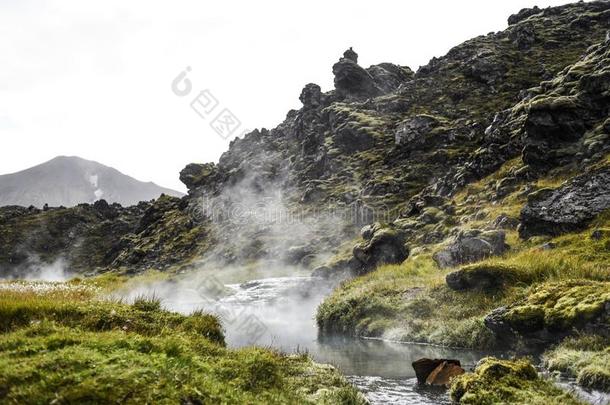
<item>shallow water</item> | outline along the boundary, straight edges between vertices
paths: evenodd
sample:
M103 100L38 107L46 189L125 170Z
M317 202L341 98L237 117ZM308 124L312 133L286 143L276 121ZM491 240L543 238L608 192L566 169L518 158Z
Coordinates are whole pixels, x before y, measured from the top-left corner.
M220 298L213 300L201 300L197 294L181 293L179 297L165 301L165 305L172 309L183 312L202 307L219 315L226 329L226 339L229 346L238 347L253 345L273 347L288 353L307 352L318 362L334 365L375 404L438 404L449 403L446 390L419 386L410 363L422 357L438 358L442 357L459 359L467 370L472 367L485 354L471 351L455 350L427 345L394 343L380 340L319 336L314 317L317 306L330 289L327 282L307 277L277 277L251 281L240 284L226 284L228 291Z

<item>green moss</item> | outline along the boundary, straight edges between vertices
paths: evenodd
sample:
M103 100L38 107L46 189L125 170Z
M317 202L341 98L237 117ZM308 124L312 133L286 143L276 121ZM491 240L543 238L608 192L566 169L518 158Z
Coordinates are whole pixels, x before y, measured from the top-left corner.
M571 281L560 283L549 283L538 286L522 301L510 306L503 319L518 331L531 331L546 328L553 331L569 331L575 328L582 328L590 322L594 321L603 316L606 306L610 301L610 283L589 281Z
M184 316L161 310L157 299L140 299L132 306L116 302L100 301L95 298L101 290L86 283L20 283L0 284L0 318L2 322L0 337L0 402L30 404L51 403L222 403L275 404L295 403L348 404L365 404L364 399L334 368L313 363L306 355L288 356L273 351L257 348L234 350L225 348L220 325L215 317L199 312Z
M578 400L569 394L562 391L551 382L539 377L534 367L526 359L511 361L492 358L485 358L479 362L474 372L459 376L454 379L451 388L451 397L453 401L462 404L475 404L479 405L492 404L555 404L559 405L580 404Z

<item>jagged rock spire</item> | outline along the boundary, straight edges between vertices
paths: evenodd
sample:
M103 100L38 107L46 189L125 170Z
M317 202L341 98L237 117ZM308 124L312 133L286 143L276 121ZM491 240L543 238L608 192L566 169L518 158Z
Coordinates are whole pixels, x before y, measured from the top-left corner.
M351 47L343 53L343 58L351 60L356 63L358 62L358 55Z

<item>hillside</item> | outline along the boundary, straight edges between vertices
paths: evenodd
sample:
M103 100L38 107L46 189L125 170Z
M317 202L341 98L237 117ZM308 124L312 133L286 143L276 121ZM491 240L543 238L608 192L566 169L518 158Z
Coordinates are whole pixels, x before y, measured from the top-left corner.
M32 205L41 209L46 203L50 206L62 206L71 207L83 203L92 203L102 198L111 203L118 203L122 205L134 205L141 201L147 201L158 198L162 194L177 196L183 196L180 192L160 187L153 183L142 182L125 175L110 167L101 164L76 157L60 156L39 165L12 174L0 175L0 206L16 205L28 207Z
M581 386L609 392L608 341L610 330L610 1L593 1L543 9L524 9L510 17L507 30L473 38L416 70L386 62L363 69L354 50L347 50L333 67L335 89L324 94L317 84L306 84L300 96L303 108L291 111L277 128L256 130L233 142L217 163L190 163L179 175L190 192L183 198L167 196L131 207L99 203L44 210L19 207L0 208L0 271L7 275L21 275L34 263L64 260L68 270L88 275L103 273L134 274L156 269L172 275L199 269L245 271L250 268L307 270L332 284L345 279L318 308L317 323L322 334L342 334L491 350L510 349L520 353L541 353L544 367L575 377ZM523 398L534 398L540 403L579 403L541 380L528 362L504 362L491 359L454 383L452 398L463 403L482 403L492 389L495 403L522 403Z

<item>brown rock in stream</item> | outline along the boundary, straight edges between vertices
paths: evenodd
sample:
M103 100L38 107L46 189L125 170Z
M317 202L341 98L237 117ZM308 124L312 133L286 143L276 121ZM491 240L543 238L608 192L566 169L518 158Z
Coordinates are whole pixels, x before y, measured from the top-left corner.
M464 369L458 365L453 363L449 363L446 361L437 366L428 376L426 380L426 384L438 386L449 386L452 378L465 373Z
M461 364L459 360L447 359L434 359L422 358L412 363L412 366L415 371L417 379L419 384L423 384L427 383L429 376L434 372L441 366L455 365L461 369ZM439 374L439 378L447 372L445 372L441 375L440 369L436 374Z

